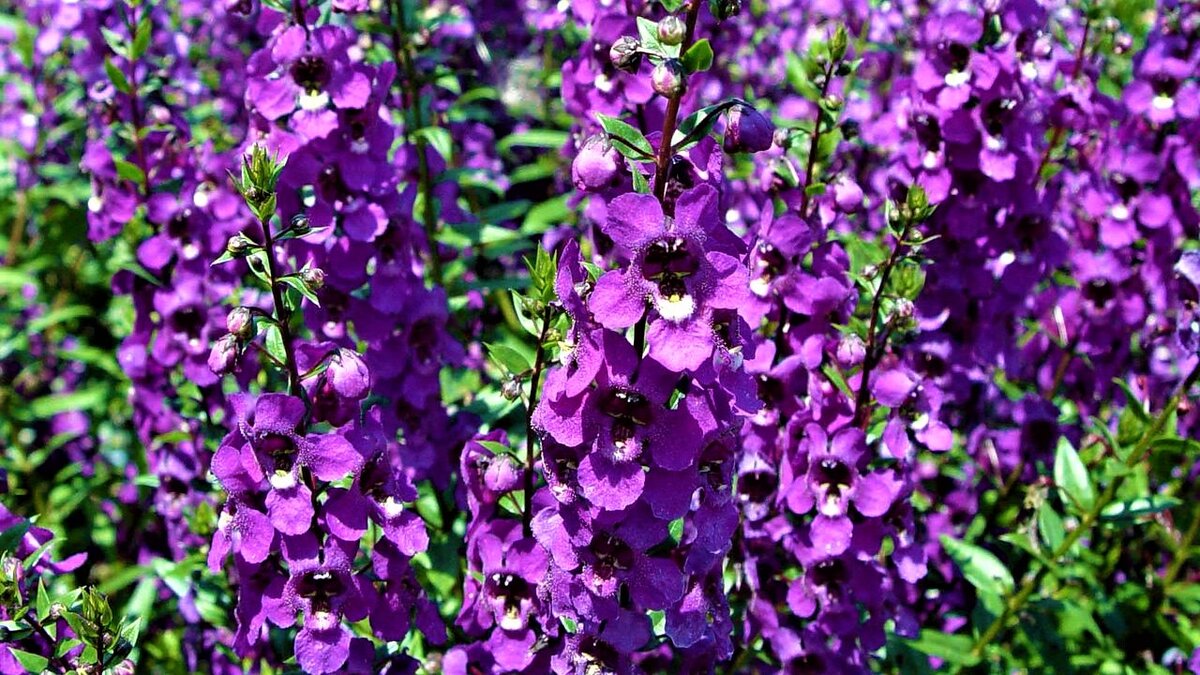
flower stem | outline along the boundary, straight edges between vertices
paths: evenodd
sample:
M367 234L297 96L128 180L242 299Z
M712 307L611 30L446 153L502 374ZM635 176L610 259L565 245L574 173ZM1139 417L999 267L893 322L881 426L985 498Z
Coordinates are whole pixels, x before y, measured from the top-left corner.
M805 174L799 214L802 219L807 217L807 211L811 197L808 189L815 173L816 159L822 132L821 127L822 110L821 105L827 95L832 79L836 63L831 59L825 66L823 79L820 88L820 97L815 105L817 112L814 122L813 132L810 136L810 141L806 163Z
M288 378L288 393L293 396L300 396L300 379L290 327L290 313L285 306L275 258L274 243L269 222L260 221L263 233L265 255L274 309L273 317L278 328L284 348L285 356L284 368Z
M542 325L539 337L531 379L531 384L526 415L526 464L524 472L524 485L525 499L522 522L525 536L531 536L531 524L533 512L532 501L535 479L535 434L533 428L532 419L537 403L541 375L545 365L545 345L551 321L551 309L548 305L542 314Z
M878 343L878 325L882 300L891 274L906 247L905 243L913 223L911 219L906 219L905 224L888 259L882 269L879 286L872 299L865 354L859 385L856 396L853 423L865 428L870 418L868 402L869 396L869 383L871 372L882 358L883 345Z
M970 654L977 658L981 657L986 647L1002 633L1008 623L1025 605L1038 587L1048 568L1041 565L1032 575L1028 576L1016 593L1006 601L1002 613L984 631L971 648ZM1200 377L1200 362L1184 379L1174 394L1145 431L1124 461L1126 468L1131 468L1144 459L1154 440L1160 436L1183 398ZM1090 508L1084 512L1079 523L1047 557L1052 562L1067 554L1071 549L1099 520L1104 509L1114 501L1123 482L1124 476L1117 476L1105 489Z
M407 35L411 34L412 28L406 25L403 0L392 0L393 19L390 23L392 38L393 57L405 75L396 79L401 85L405 108L407 112L404 128L406 142L417 150L418 187L422 205L420 217L429 247L428 262L431 281L439 288L444 282L441 262L436 241L438 221L432 193L433 183L427 155L429 141L413 132L425 126L421 109L419 80Z
M654 194L662 203L665 199L666 187L671 159L672 138L677 127L680 105L686 89L682 87L679 92L668 98L655 164ZM688 6L685 24L686 28L684 38L680 46L680 54L685 54L692 44L699 12L701 0L691 0Z
M1042 174L1049 163L1050 157L1062 139L1066 129L1060 125L1055 125L1049 142L1040 159L1038 167L1033 176L1035 182L1040 182ZM1085 19L1082 38L1078 47L1069 82L1073 83L1081 73L1087 45L1091 28L1091 17Z

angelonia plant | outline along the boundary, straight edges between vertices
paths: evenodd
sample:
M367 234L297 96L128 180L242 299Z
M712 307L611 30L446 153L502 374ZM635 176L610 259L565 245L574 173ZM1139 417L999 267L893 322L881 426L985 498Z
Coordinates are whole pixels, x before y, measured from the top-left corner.
M574 0L513 3L457 0L0 0L0 583L0 673L348 673L497 674L1070 672L1200 674L1200 4L1186 0L772 0Z

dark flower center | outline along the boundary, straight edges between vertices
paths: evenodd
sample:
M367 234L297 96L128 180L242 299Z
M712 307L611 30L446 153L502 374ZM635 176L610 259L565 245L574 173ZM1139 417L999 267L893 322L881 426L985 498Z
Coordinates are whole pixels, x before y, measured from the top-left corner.
M1088 282L1084 287L1083 292L1084 296L1098 308L1103 308L1116 297L1116 290L1112 283L1107 279L1103 278L1097 278Z
M812 568L811 575L811 579L816 584L831 589L836 589L842 585L847 581L847 571L843 563L838 559L833 559L820 562Z
M316 55L305 55L296 60L291 67L290 72L295 83L308 92L313 93L321 91L329 81L331 76L330 67L324 58Z
M615 673L619 662L619 654L614 647L594 637L588 637L580 644L579 651L581 659L589 663L585 672L589 675L606 675L610 673Z
M176 212L167 224L167 231L168 235L175 239L181 239L188 234L190 220L193 214L192 209L186 208Z
M820 460L814 468L814 481L831 497L836 497L849 488L852 482L852 475L848 466L843 462L837 459L828 457Z
M652 420L653 411L650 403L643 395L636 391L622 388L615 388L602 398L599 404L601 412L617 421L632 425L644 426L649 424Z
M778 476L770 471L762 470L743 474L739 479L738 491L743 500L758 504L765 503L776 490L778 483Z
M260 441L259 449L273 461L275 471L289 472L294 465L296 448L291 439L286 436L278 434L269 434Z
M311 602L313 612L330 612L332 607L332 599L343 592L346 588L338 576L324 570L306 572L297 583L297 593Z
M196 306L186 306L173 313L170 318L170 324L174 331L185 334L190 337L198 337L206 322L205 314Z
M981 116L984 127L991 136L999 136L1012 117L1012 113L1016 107L1016 101L1008 98L999 98L991 101L984 107Z
M930 115L926 114L920 114L915 117L914 121L916 134L919 141L928 151L936 150L940 145L942 140L939 121Z
M774 245L764 242L758 246L758 267L760 277L768 282L783 275L786 271L788 264L787 258Z
M595 570L601 577L612 577L615 573L631 569L634 562L635 554L631 547L622 540L608 533L600 533L592 540L591 549L596 558Z
M531 598L530 585L523 577L506 572L492 574L489 580L488 589L492 596L503 601L506 615L511 618L519 616L521 603Z
M642 267L642 273L646 279L656 281L666 276L683 277L689 276L695 273L699 267L699 263L689 250L687 241L681 238L676 237L657 241L650 245L643 258Z
M970 59L970 49L965 45L958 43L951 43L945 47L946 62L951 71L960 72L967 69Z

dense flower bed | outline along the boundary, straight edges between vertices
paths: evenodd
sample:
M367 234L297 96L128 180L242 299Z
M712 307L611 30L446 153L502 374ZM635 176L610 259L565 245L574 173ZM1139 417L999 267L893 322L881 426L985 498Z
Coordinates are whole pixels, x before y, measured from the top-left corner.
M0 672L493 673L1200 672L1200 13L1190 0L825 0L474 0L0 0L0 444Z

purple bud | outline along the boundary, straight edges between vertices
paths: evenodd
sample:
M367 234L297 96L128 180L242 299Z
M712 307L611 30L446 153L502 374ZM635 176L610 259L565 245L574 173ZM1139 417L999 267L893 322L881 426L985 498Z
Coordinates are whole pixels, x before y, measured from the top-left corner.
M215 342L208 358L208 365L211 371L218 375L224 375L236 369L238 360L239 345L236 336L232 334L226 334Z
M676 59L667 59L655 66L651 76L651 84L656 93L669 98L681 95L685 88L685 73L681 62Z
M638 40L630 36L623 36L612 44L609 54L610 60L617 69L626 72L635 72L640 66L642 58L640 51L641 46Z
M847 368L855 366L863 362L865 358L865 345L862 339L856 334L846 334L839 341L836 350L836 358L840 366Z
M230 312L227 316L226 325L228 332L240 339L247 339L251 335L253 328L252 317L252 313L250 309L246 307L237 307Z
M509 378L504 381L501 388L501 393L506 400L515 401L521 396L522 390L520 382L515 378Z
M617 176L620 166L620 155L612 146L606 136L599 134L587 138L572 164L572 179L575 187L581 191L595 191L610 186Z
M723 147L728 152L761 152L771 148L776 129L768 119L754 108L746 105L736 104L727 112Z
M325 273L320 268L309 268L301 271L299 275L304 284L313 292L321 290L325 284Z
M354 351L342 348L331 356L326 373L329 382L332 388L338 395L348 399L360 400L366 396L370 388L370 375L367 367L359 355Z

